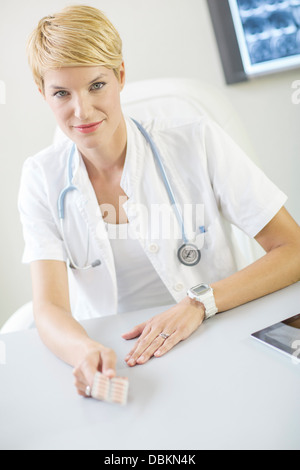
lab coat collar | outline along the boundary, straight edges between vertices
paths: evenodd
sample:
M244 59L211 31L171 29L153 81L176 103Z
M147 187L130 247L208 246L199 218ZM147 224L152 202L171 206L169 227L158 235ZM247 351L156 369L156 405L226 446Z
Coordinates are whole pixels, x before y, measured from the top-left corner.
M143 137L134 122L129 117L125 116L125 120L127 133L127 148L125 162L121 179L120 185L123 190L129 199L133 197L135 189L140 179L142 171L142 161L141 154L144 147Z
M85 177L85 175L88 179L88 176L84 162L82 157L76 145L75 147L75 151L73 161L73 175L72 182L75 186L76 185L80 184Z
M142 228L141 224L143 218L140 210L146 203L147 197L145 193L145 189L143 184L143 180L145 173L145 164L148 157L151 158L152 153L150 147L132 119L127 117L125 118L127 129L127 150L125 163L120 185L129 199L123 204L123 208L131 225L132 231L137 234L142 232Z

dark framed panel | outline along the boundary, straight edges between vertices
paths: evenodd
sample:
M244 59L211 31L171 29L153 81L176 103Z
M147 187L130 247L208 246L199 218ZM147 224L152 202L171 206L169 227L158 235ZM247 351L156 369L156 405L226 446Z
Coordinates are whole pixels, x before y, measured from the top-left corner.
M248 80L254 77L289 69L300 67L300 0L207 0L208 5L217 41L226 81L229 84Z

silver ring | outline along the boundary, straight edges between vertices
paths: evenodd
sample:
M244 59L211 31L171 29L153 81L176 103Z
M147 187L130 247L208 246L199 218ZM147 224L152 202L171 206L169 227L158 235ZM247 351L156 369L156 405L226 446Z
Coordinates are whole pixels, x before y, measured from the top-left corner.
M160 333L160 335L158 335L165 339L166 339L171 335L168 335L170 334Z
M91 388L88 384L85 390L85 394L87 397L91 397Z

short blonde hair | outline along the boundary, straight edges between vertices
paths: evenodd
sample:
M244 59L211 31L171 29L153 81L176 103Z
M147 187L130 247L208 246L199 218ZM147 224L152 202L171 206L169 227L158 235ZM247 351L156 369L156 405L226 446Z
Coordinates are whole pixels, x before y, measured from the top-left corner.
M84 5L68 6L52 16L47 16L40 20L38 26L31 34L28 40L27 47L28 60L35 81L39 88L44 92L44 74L48 70L71 66L86 66L101 65L113 70L118 79L121 64L123 60L122 55L122 41L117 31L104 14L99 9Z

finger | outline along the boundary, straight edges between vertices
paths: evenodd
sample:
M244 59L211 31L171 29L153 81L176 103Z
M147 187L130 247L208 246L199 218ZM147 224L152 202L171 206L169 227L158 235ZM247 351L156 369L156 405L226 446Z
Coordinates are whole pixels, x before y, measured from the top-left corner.
M96 350L88 354L80 364L74 369L73 374L78 382L82 382L86 386L88 385L92 387L93 382L96 372L100 370L102 362L101 354L101 350Z
M123 338L127 340L133 339L141 335L146 325L146 322L143 323L138 325L133 328L129 331L123 334L122 335Z
M77 389L77 392L80 396L89 397L91 396L87 394L87 386L85 384L81 383L79 384L75 384Z
M145 338L152 332L150 324L145 323L138 326L144 326L143 331L140 333L139 338L135 343L133 347L130 351L125 358L125 361L129 361L127 360L135 353L137 349L143 347L143 345L145 342ZM145 349L146 345L144 348Z
M85 392L86 390L87 385L89 385L91 386L86 377L84 371L83 372L81 365L73 370L74 382L74 384L77 390L77 392L79 395L86 396Z
M114 351L110 349L105 349L101 354L101 372L109 378L111 378L115 377L116 373L116 365L117 359L116 355Z
M152 341L152 342L136 360L136 363L141 364L143 364L149 360L154 354L163 344L165 341L165 339L159 335Z
M76 368L74 369L73 374L75 378L75 385L77 389L78 394L82 396L87 396L86 391L87 386L92 388L96 372L100 371L109 378L113 378L116 374L115 370L116 364L116 356L113 350L108 348L104 348L101 350L95 351L91 354L87 356L83 362Z
M84 380L81 376L81 374L78 374L74 369L73 373L75 380L74 379L74 384L77 390L77 393L82 396L86 396L86 389L87 385L86 381L82 381Z
M82 382L87 386L88 384L91 388L92 387L95 374L100 369L102 361L100 351L95 352L95 353L84 360L80 367L79 373L79 377L80 377Z
M132 366L136 364L139 358L141 358L141 364L144 360L144 353L149 358L153 353L163 342L163 338L159 334L159 330L151 330L148 334L138 340L133 349L130 353L126 358L128 365Z
M145 336L141 337L140 337L135 343L133 347L128 354L125 359L126 360L127 360L134 354L135 354L138 349L144 348L144 349L146 348L145 343Z
M77 388L77 391L78 395L85 397L85 398L90 398L88 397L87 396L86 394L85 391L82 390Z
M154 356L156 357L160 357L162 356L169 351L176 345L181 341L184 339L180 333L181 332L175 331L170 337L166 339L160 347L154 352Z
M77 367L73 369L73 375L75 379L75 383L83 382L84 380L84 376L82 372L80 367Z

